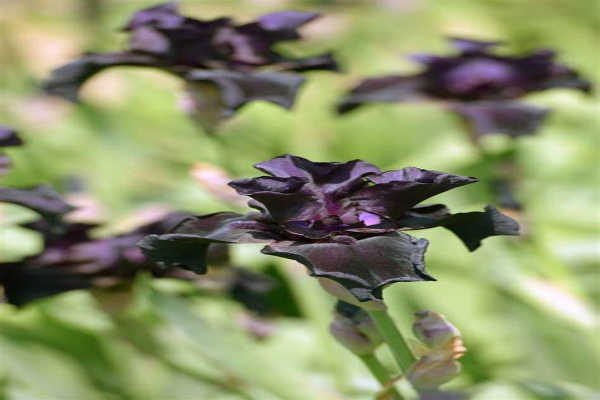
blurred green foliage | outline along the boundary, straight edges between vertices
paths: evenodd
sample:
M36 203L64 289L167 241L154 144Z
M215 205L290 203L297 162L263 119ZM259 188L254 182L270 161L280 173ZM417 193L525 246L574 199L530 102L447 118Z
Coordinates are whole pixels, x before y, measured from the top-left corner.
M152 1L85 0L5 0L0 4L1 108L1 123L20 129L27 146L8 150L14 161L15 170L0 180L0 185L23 186L44 182L65 191L74 177L109 210L108 221L115 225L138 208L158 203L202 214L227 208L196 184L188 172L192 163L202 161L218 164L235 177L252 176L251 164L288 152L317 160L338 161L361 158L387 169L410 165L485 178L489 167L451 117L433 105L374 105L339 119L332 111L341 94L361 77L415 70L405 54L450 51L443 40L445 35L507 40L506 52L548 47L598 85L598 3L594 0L451 0L293 1L242 0L181 2L184 11L202 18L230 15L245 19L272 10L295 8L320 11L327 16L306 29L307 40L288 49L299 54L334 48L346 71L342 74L312 72L292 113L269 104L251 104L220 128L219 137L208 137L191 123L177 107L179 82L160 73L135 69L110 70L95 79L83 90L84 105L76 106L42 95L37 86L51 69L76 57L81 51L117 49L125 38L118 31L131 12L156 3ZM427 267L439 282L396 284L386 290L386 299L402 328L408 332L414 309L427 308L446 315L462 332L468 352L463 361L464 373L447 388L470 392L475 400L591 399L600 384L597 321L592 303L597 293L598 229L598 108L595 100L562 90L534 95L527 101L554 109L542 131L515 143L522 182L519 196L527 211L527 239L489 238L481 250L471 255L447 232L417 232L431 241ZM5 399L359 399L371 397L377 386L362 365L329 338L327 330L333 302L299 266L277 261L301 308L303 318L273 320L274 334L257 342L238 324L241 309L224 299L188 298L167 282L141 280L128 309L118 314L105 313L89 293L72 292L19 309L0 304L0 388ZM15 207L0 207L0 258L6 262L34 252L39 240L14 225L33 216ZM438 197L458 212L492 202L488 187L481 183ZM259 270L271 261L250 246L234 253L239 263ZM510 146L500 136L484 143L491 148ZM384 360L392 368L390 356L381 349Z

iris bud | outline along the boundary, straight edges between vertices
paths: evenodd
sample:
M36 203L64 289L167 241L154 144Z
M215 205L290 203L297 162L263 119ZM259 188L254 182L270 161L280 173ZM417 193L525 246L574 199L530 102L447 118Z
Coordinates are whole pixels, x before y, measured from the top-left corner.
M452 325L443 315L426 310L420 310L415 312L416 320L412 327L413 331L417 338L430 347L434 347L451 341L453 337L458 337L460 333L457 328Z
M412 365L408 373L408 378L417 389L433 389L455 378L461 372L461 366L457 359L463 356L466 349L463 345L460 333L443 315L425 310L415 312L416 321L413 325L413 333L430 348L417 362Z
M357 355L362 355L371 354L383 341L368 313L359 307L353 305L342 301L337 302L334 321L330 324L330 331L333 337L343 346Z

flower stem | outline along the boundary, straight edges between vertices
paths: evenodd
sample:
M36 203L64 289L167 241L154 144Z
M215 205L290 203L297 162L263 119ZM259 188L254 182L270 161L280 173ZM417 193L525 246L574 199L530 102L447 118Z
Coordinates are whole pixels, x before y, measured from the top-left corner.
M388 388L390 378L389 374L387 370L379 361L372 352L371 354L360 355L359 357L372 374L377 380L384 388ZM389 387L389 391L392 395L394 399L399 400L403 400L403 398L397 390L393 387Z
M409 368L416 360L407 343L401 333L397 328L386 310L373 310L368 312L399 366L402 372L406 374Z

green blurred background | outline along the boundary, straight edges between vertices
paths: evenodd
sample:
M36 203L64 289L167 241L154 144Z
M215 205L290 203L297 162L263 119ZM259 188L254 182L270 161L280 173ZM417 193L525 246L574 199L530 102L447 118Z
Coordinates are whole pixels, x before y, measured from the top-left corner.
M560 59L599 84L598 0L435 0L307 1L265 0L181 1L183 12L202 19L228 15L243 19L287 8L321 11L325 16L305 28L305 41L284 46L298 56L334 49L346 73L312 72L292 112L264 103L251 104L221 126L217 137L208 137L189 120L178 107L180 82L160 72L137 69L111 69L91 81L83 90L84 105L75 106L42 94L38 87L51 69L71 60L84 51L112 51L123 45L126 37L119 31L133 11L158 3L144 0L4 0L0 3L1 123L21 130L26 146L9 150L15 170L0 180L2 186L24 186L47 182L60 191L67 191L75 180L105 208L109 231L116 231L136 212L164 207L201 213L230 209L194 180L189 169L196 161L216 164L234 177L253 177L252 164L287 152L317 160L338 161L360 158L386 169L413 166L486 178L490 168L452 117L434 105L373 105L340 118L332 112L342 93L363 77L415 71L417 67L404 57L412 53L451 51L444 39L446 35L507 41L506 51L524 51L541 47L556 49ZM552 116L536 136L521 138L515 144L522 177L518 196L525 206L528 239L491 238L473 255L445 231L415 232L431 241L427 269L440 281L392 285L385 296L400 326L408 333L414 309L425 308L444 314L462 331L468 352L463 360L464 372L446 388L468 392L475 399L595 399L600 382L598 351L600 334L593 304L598 292L598 129L598 106L594 99L562 89L530 96L527 102L553 108ZM71 292L18 309L0 303L0 389L5 399L356 399L371 398L378 386L361 364L327 336L333 301L299 266L261 255L255 246L234 248L236 263L259 270L275 263L293 290L294 299L281 299L299 304L302 318L274 318L272 335L258 342L239 325L240 306L224 299L181 297L185 283L140 280L130 307L118 314L105 313L87 292ZM0 207L0 261L16 260L36 251L40 238L14 225L33 217L17 206ZM479 183L435 198L457 211L479 209L492 200L487 185ZM491 150L511 146L504 137L489 137L483 144ZM391 357L382 348L381 357L393 369Z

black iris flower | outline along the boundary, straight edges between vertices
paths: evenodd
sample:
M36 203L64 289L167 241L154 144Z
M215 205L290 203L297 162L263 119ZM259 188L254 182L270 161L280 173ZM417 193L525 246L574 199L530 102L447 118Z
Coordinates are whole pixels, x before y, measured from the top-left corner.
M329 54L305 58L291 58L280 54L272 47L281 42L302 39L297 29L318 17L317 13L296 11L281 11L261 16L255 21L240 24L228 18L220 18L212 20L200 20L181 15L174 3L165 3L135 13L123 30L130 35L128 45L124 51L109 53L92 53L55 70L45 85L45 91L76 102L80 88L90 77L107 68L118 66L132 66L156 68L176 75L186 81L197 107L204 107L204 114L211 108L216 108L220 118L228 117L245 104L254 100L264 100L289 108L293 105L296 94L304 79L298 72L313 70L337 70L337 64Z
M33 255L15 262L0 262L0 284L9 303L20 306L34 300L73 290L84 289L116 290L128 289L140 272L156 278L169 278L197 282L197 274L177 268L157 268L155 263L147 258L136 244L147 235L165 233L191 214L176 212L168 213L160 218L125 233L100 238L92 233L101 225L69 222L67 215L76 209L63 200L57 193L45 185L32 188L20 189L0 187L0 202L12 203L29 209L39 214L40 219L22 226L41 235L42 241L41 250ZM208 258L211 266L215 268L212 278L212 285L219 288L218 292L229 296L257 314L266 315L274 310L269 298L280 282L264 274L232 265L227 247L223 245L216 245L211 248Z
M202 274L206 272L205 256L210 245L217 243L269 243L261 252L297 261L308 267L312 276L328 278L340 283L360 301L380 299L383 287L394 282L423 281L435 280L425 271L424 256L429 241L408 235L405 231L430 228L441 226L453 232L471 250L478 248L485 237L497 235L518 235L518 224L489 205L483 211L453 214L442 204L420 204L429 198L452 189L476 182L475 178L410 167L395 171L382 172L376 166L360 160L341 163L313 162L300 157L285 155L254 165L267 176L234 181L229 184L242 195L250 197L249 206L257 210L246 215L224 212L190 218L183 221L169 234L147 236L139 245L149 258L165 265L182 267Z
M0 148L10 147L14 147L22 145L22 140L14 129L4 126L0 126ZM9 157L0 151L0 176L6 174L10 169L11 165L11 161Z
M173 269L159 269L142 254L135 243L150 233L164 233L188 215L172 212L161 219L137 228L125 234L102 238L95 238L90 232L99 225L93 224L68 222L64 217L75 208L63 201L58 193L44 185L27 189L0 188L0 202L12 203L29 209L39 214L41 218L22 227L39 233L42 238L42 249L36 254L16 262L0 263L0 282L9 303L22 305L30 301L71 290L94 287L109 288L132 282L137 273L145 271L157 277L193 278L184 271Z
M517 100L530 93L555 88L566 88L575 89L588 93L591 89L590 83L581 77L573 70L554 61L555 53L549 50L540 50L526 56L505 56L496 54L492 51L502 43L474 41L466 39L452 38L451 42L458 52L455 56L416 55L412 58L424 66L423 71L415 75L401 76L389 76L365 80L350 92L339 108L340 112L345 113L364 104L378 102L404 102L424 100L439 101L445 103L449 109L458 114L476 135L491 133L504 133L514 137L534 133L547 114L546 109L520 103Z

